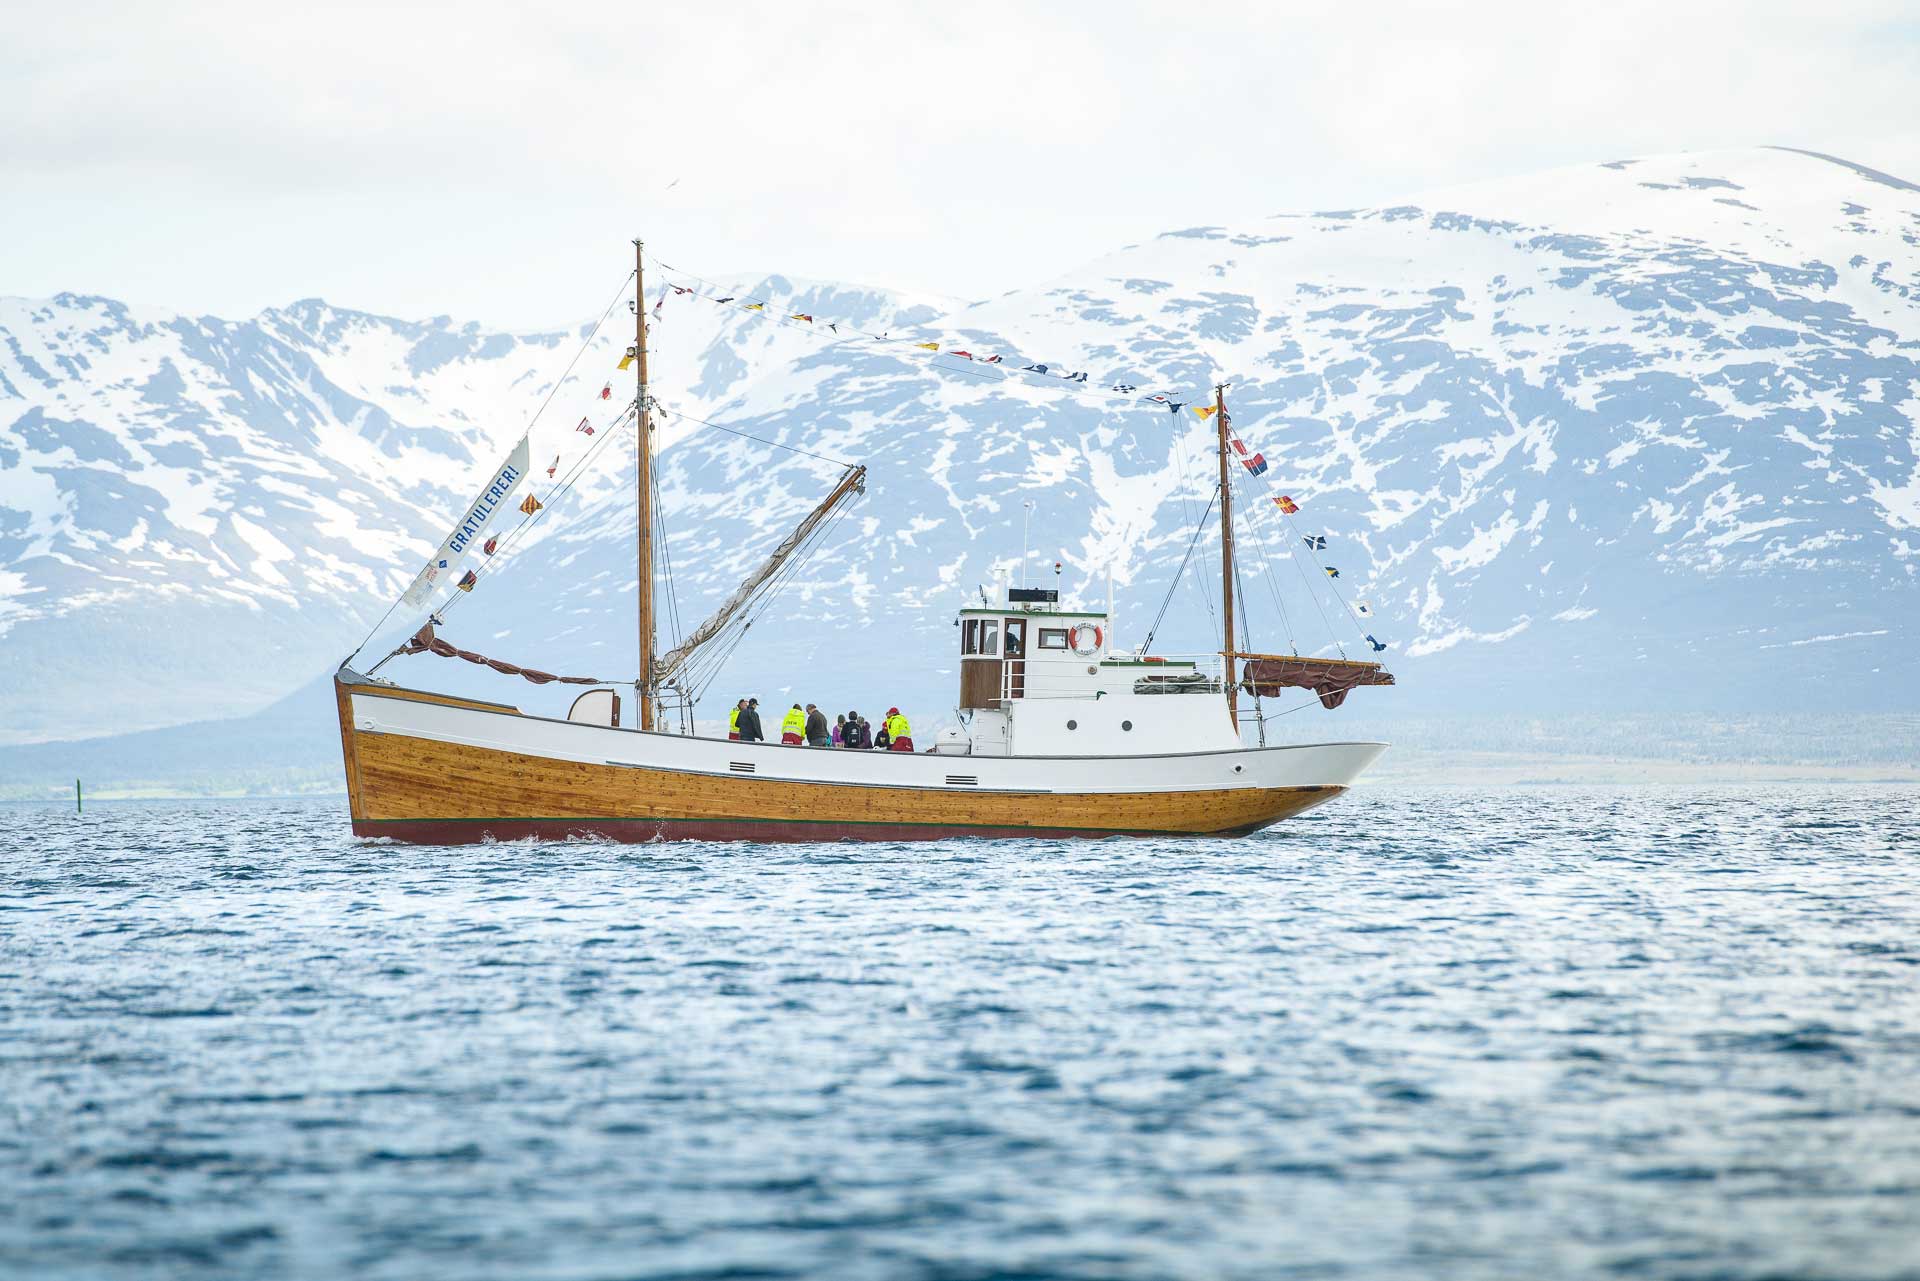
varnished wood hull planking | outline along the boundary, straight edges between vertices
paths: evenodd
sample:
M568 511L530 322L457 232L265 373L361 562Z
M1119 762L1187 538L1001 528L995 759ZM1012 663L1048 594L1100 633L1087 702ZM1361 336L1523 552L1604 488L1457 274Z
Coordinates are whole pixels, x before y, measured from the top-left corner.
M581 762L353 728L344 690L340 710L353 831L360 836L439 844L532 838L584 837L636 842L667 840L834 841L923 840L953 837L1093 837L1123 835L1237 835L1252 832L1332 799L1346 789L1334 786L1086 794L935 790L915 787L845 785L689 773L666 769Z

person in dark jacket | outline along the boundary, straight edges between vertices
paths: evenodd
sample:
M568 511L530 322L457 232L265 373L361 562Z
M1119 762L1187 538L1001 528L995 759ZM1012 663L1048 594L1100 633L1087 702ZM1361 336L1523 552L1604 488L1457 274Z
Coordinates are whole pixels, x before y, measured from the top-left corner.
M887 727L884 719L882 724L872 736L872 745L875 750L888 750L890 742Z
M757 709L757 699L748 699L744 709L740 712L739 723L739 737L741 741L763 741L764 735Z
M849 712L848 720L850 739L847 745L852 748L861 749L869 749L873 746L870 725L856 712Z
M824 714L814 704L806 704L806 738L809 746L818 747L831 747L830 729Z

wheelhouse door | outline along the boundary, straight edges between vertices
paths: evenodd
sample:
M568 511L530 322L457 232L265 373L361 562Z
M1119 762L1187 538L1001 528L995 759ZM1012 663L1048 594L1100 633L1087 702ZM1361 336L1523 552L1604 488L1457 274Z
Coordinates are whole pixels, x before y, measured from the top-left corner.
M1006 672L1006 686L1010 698L1024 697L1024 660L1026 645L1026 619L1008 619L1005 623L1004 659Z

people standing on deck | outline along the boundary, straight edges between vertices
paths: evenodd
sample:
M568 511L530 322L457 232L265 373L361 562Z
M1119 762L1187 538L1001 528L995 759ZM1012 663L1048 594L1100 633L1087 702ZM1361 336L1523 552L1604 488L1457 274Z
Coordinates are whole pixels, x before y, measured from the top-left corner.
M889 709L885 728L889 740L888 749L897 752L913 752L910 724L896 707Z
M735 708L731 709L728 716L728 741L739 741L741 737L741 719L747 708L747 700L743 698L737 701Z
M783 719L781 743L787 745L800 745L804 743L807 716L800 703L795 703Z
M764 733L757 709L758 701L756 697L745 700L745 706L740 716L740 737L742 741L760 742L764 740Z
M831 732L832 747L843 748L849 745L846 741L847 719L843 713L836 717L836 721Z
M872 738L872 745L875 750L887 750L889 746L889 734L886 720L884 717L882 724Z
M872 749L873 743L870 725L855 711L850 711L848 715L849 737L848 746L857 749Z
M824 715L814 704L806 704L805 733L808 745L815 747L831 747L829 726Z

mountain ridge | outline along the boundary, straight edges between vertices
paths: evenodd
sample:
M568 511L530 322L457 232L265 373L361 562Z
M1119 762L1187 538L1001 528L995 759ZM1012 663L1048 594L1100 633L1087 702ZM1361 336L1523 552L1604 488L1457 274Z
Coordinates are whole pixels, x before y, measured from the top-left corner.
M915 329L1178 395L1232 378L1235 426L1329 535L1347 583L1372 599L1403 688L1380 693L1426 715L1500 700L1529 712L1569 699L1568 672L1636 707L1662 699L1747 710L1759 690L1791 707L1916 693L1900 591L1911 592L1920 530L1920 201L1848 162L1790 151L1643 158L1453 191L1447 199L1182 229L1100 256L1033 288L961 305L774 276L715 276L718 288L873 329ZM515 335L445 319L404 322L303 299L243 322L148 316L95 297L60 295L40 303L0 299L0 624L12 742L250 712L333 665L414 571L469 488L544 394L584 325ZM898 691L936 709L951 701L945 613L974 582L1002 575L1017 551L1024 501L1040 502L1041 567L1061 559L1070 589L1098 599L1109 567L1126 598L1121 624L1158 604L1206 494L1203 425L1030 378L994 383L945 356L922 360L840 344L690 297L668 296L653 337L664 421L662 481L690 624L831 480L820 464L702 430L691 417L874 464L873 491L848 543L828 550L751 670L807 674L835 704L864 695L828 664L915 666ZM613 467L493 578L544 585L575 575L576 592L486 606L486 643L552 669L565 658L615 670L633 644L581 620L631 590L630 503ZM1254 581L1255 631L1318 650L1332 642L1282 613L1289 552L1269 530ZM618 306L545 426L564 434L610 371L631 317ZM1170 643L1209 645L1204 568L1180 586ZM234 637L230 658L270 660L271 670L204 677L205 634ZM80 690L118 710L75 719ZM129 673L137 638L160 657ZM1799 679L1775 687L1783 650Z

